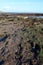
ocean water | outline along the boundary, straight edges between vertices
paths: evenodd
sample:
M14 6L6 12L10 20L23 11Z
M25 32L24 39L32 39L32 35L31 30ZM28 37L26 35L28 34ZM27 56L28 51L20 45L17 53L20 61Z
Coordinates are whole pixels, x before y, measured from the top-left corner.
M29 16L29 18L43 18L43 16Z

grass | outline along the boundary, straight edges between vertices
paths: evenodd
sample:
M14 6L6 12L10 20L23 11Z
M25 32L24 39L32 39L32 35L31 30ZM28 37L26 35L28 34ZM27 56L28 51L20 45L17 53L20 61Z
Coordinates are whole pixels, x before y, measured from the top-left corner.
M7 46L10 47L9 45L9 43L12 44L11 47L16 45L13 45L13 42L15 43L15 41L16 41L16 44L17 42L19 43L18 41L20 41L22 47L25 48L26 52L30 47L29 47L29 42L27 42L27 41L31 40L32 42L36 44L36 43L40 45L41 50L39 54L40 57L42 57L43 56L43 49L42 49L42 45L43 45L43 19L40 19L39 18L38 19L36 18L36 19L10 18L8 19L7 17L4 19L3 20L1 19L1 21L3 21L3 23L2 24L4 24L3 26L5 26L4 28L2 26L1 28L3 28L3 30L1 31L1 29L0 30L2 33L4 29L4 33L3 34L0 34L0 37L2 37L5 36L7 34L9 35L10 34L10 39L9 38L7 40L5 40L4 44L5 43L5 46L7 47ZM11 32L9 32L11 28L14 28ZM13 25L9 28L9 26L6 24ZM29 56L28 54L26 58L28 58ZM38 23L38 24L34 24L34 23ZM20 38L16 40L16 38ZM11 22L10 24L9 22ZM8 30L8 28L10 29ZM7 32L6 30L8 30ZM15 30L17 31L15 32ZM12 33L12 35L10 33ZM15 41L13 41L15 39ZM39 22L41 22L39 23ZM5 29L7 29L5 30ZM12 41L10 42L10 41ZM15 48L13 47L13 48ZM11 52L13 52L11 51ZM17 25L16 24L17 24ZM6 26L5 25L6 25ZM7 27L8 27L8 28ZM15 27L15 28L14 28ZM17 29L17 30L16 29ZM9 32L9 33L8 32ZM12 39L11 39L12 38ZM11 40L10 39L11 39ZM12 39L13 39L13 40ZM20 40L19 39L20 39ZM11 48L10 48L11 49Z

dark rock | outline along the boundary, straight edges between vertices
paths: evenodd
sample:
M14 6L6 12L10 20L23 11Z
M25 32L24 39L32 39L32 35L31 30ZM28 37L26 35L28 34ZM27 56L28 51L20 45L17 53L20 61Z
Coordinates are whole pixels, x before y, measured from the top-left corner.
M36 51L40 51L41 49L40 50L40 46L41 45L37 44L35 46Z

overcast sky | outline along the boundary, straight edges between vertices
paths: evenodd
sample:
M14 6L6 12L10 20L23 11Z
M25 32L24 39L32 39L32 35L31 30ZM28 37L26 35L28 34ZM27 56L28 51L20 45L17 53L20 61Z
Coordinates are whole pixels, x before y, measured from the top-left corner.
M22 12L26 13L24 12L29 13L43 13L43 0L0 0L0 11L4 12L2 11L7 12L15 12L22 13L20 12L24 13Z

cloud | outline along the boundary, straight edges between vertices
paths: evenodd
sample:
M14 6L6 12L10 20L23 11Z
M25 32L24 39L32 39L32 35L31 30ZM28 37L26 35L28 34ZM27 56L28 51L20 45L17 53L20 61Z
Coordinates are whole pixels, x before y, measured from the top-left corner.
M8 11L12 10L12 7L8 5L6 6L4 6L0 9L5 12L5 11L9 12Z
M2 8L6 10L8 10L12 8L10 6L6 6Z

